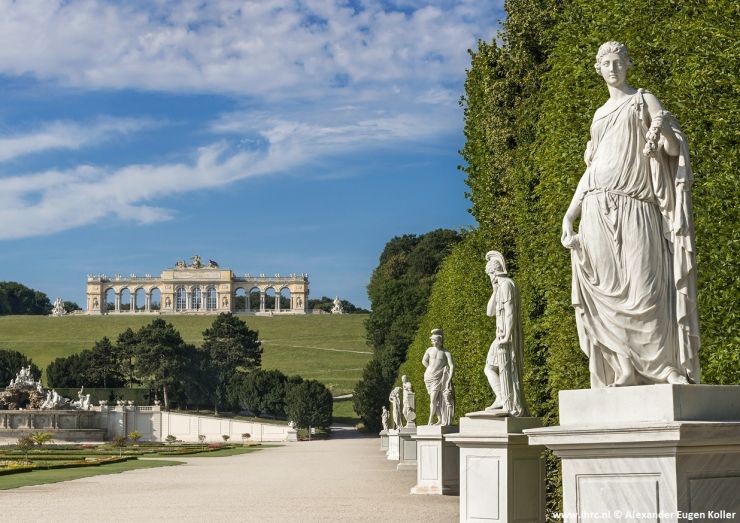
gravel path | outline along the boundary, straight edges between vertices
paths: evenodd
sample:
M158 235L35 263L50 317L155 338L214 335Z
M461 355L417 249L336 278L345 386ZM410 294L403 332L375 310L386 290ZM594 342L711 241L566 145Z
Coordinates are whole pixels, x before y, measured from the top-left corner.
M331 522L357 521L452 522L459 520L459 498L448 496L411 496L408 491L415 483L415 471L395 471L396 462L386 460L377 438L362 438L347 430L331 440L295 443L239 456L216 458L175 458L184 461L184 465L93 477L67 482L0 491L0 519L10 522L41 521L45 522L188 521L258 521Z

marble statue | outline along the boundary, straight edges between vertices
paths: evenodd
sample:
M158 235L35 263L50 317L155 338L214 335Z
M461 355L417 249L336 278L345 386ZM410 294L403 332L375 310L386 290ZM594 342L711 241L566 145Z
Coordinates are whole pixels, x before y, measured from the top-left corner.
M501 416L528 416L523 390L523 337L520 313L520 304L518 288L508 275L505 260L501 252L489 251L486 255L486 273L489 277L493 290L487 305L486 314L490 317L495 317L496 335L489 348L484 369L484 373L495 396L495 402L485 410Z
M383 405L382 408L381 417L381 421L384 432L388 430L388 425L389 413L385 405Z
M343 314L343 307L341 303L341 301L338 297L335 297L331 311L332 314Z
M429 425L448 425L452 423L452 419L447 414L450 406L454 414L454 396L451 381L454 371L454 364L451 354L443 347L443 329L433 329L430 338L432 345L425 352L422 363L426 369L424 375L425 386L430 397L430 404ZM445 405L445 394L447 394L447 401L451 401L451 405ZM438 418L437 422L433 424L434 416Z
M394 429L399 430L401 427L401 387L394 387L389 396L389 400L391 405L392 419L394 425Z
M404 427L409 428L415 427L416 414L415 407L415 395L411 384L408 380L407 376L403 374L402 379L403 401L403 415L406 421Z
M62 299L59 297L57 297L54 303L54 305L51 314L53 316L62 316L66 314L66 312L64 308Z
M194 268L199 269L197 268L202 268L202 263L201 258L199 255L195 255L191 257L192 263L191 267Z
M625 45L617 42L606 42L597 51L595 67L607 84L610 99L595 112L584 159L587 166L563 220L562 244L571 251L572 273L572 300L581 350L588 356L592 388L660 383L698 383L700 379L695 250L691 198L692 173L686 140L675 119L651 93L627 84L627 71L632 64ZM577 233L572 228L578 217L580 221Z

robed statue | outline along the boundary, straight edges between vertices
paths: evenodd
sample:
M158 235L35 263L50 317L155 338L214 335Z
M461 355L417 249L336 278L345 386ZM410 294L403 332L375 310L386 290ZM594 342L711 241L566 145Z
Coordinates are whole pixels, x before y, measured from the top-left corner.
M691 200L692 175L687 142L676 120L650 92L632 87L627 82L627 72L632 64L625 45L618 42L608 42L599 47L594 68L604 78L610 98L595 112L584 157L586 168L563 220L562 244L571 251L572 273L572 300L581 350L588 356L592 388L660 383L698 383L700 379L695 247ZM572 228L579 217L578 233Z

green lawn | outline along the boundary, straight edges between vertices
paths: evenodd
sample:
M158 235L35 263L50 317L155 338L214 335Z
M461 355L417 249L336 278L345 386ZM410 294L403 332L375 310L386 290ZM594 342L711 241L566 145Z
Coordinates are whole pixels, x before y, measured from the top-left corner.
M371 349L366 345L364 323L367 315L308 315L270 317L242 316L249 327L258 331L264 347L263 368L276 368L287 374L299 374L305 378L319 380L328 386L334 395L344 394L352 390L371 354ZM136 329L152 320L154 316L72 316L59 318L40 316L0 316L0 348L20 351L28 355L42 370L54 359L91 347L95 341L105 336L115 340L118 334L129 327ZM169 316L161 316L174 325L187 342L201 344L203 330L210 326L215 316Z
M12 489L20 487L65 481L100 475L119 473L131 470L170 466L182 464L184 462L171 460L142 460L136 459L119 463L115 463L96 466L63 469L45 470L37 470L30 472L0 476L0 490Z

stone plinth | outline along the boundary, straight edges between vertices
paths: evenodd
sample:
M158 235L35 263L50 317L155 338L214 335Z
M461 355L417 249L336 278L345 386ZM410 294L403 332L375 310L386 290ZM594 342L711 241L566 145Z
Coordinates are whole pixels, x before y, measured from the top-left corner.
M387 459L396 461L400 459L400 438L398 429L388 429L388 450L386 454Z
M459 449L455 444L447 440L447 435L458 432L458 426L453 426L426 425L417 427L417 434L413 436L417 444L417 483L411 490L411 494L438 495L457 495L459 491L460 454Z
M575 522L591 519L631 521L649 519L672 523L692 519L730 520L740 518L740 404L740 386L665 385L659 385L560 392L561 426L525 430L531 444L548 446L562 459L563 488L565 520Z
M388 447L388 430L383 429L385 430L380 431L379 435L380 439L380 450L382 451L386 451L387 453Z
M523 430L541 426L541 419L531 417L496 417L487 412L473 412L460 419L460 433L447 435L445 439L457 445L460 450L460 522L496 521L501 522L539 522L545 519L545 466L542 454L545 447L529 445Z
M416 426L412 427L405 427L399 430L399 458L400 462L397 466L397 470L415 470L417 466L417 442L412 438L416 433Z

